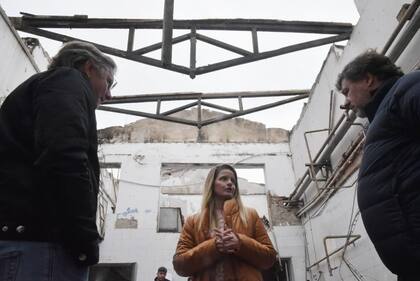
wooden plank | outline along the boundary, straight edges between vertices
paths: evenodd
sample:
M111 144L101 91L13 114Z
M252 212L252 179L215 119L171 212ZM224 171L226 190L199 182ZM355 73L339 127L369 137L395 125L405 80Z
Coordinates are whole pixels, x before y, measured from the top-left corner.
M135 54L140 55L153 51L160 49L161 49L162 45L162 42L160 42L142 48L134 51L131 53ZM189 39L190 39L190 33L173 38L172 41L172 45L185 41Z
M159 115L160 113L161 104L161 100L159 100L161 99L157 100L157 105L156 114Z
M210 119L202 121L201 126L205 126L222 121L230 119L259 111L267 109L285 104L299 100L305 98L309 97L307 96L296 96L298 97L294 97L287 99L271 103L241 111L227 115L225 115Z
M129 31L127 47L127 52L132 52L133 48L134 37L135 33L135 29L131 27L130 26Z
M162 53L161 55L162 65L165 66L171 65L172 59L172 47L173 25L173 16L174 4L174 0L165 0L164 11L163 23L162 36Z
M196 60L196 45L197 41L196 36L196 29L194 28L191 29L190 46L190 78L195 78Z
M201 105L204 106L205 106L217 109L224 111L233 113L237 112L237 110L222 106L211 103L205 102L206 101L201 101Z
M112 107L104 106L100 106L96 109L100 110L112 112L117 113L121 113L126 114L143 117L154 119L171 122L182 124L186 125L197 126L197 122L185 119L173 117L154 114L138 111L124 109Z
M230 67L242 64L260 60L269 58L297 51L315 47L324 45L332 43L349 39L350 34L343 34L320 39L309 41L302 43L296 44L278 49L257 54L225 61L197 68L196 73L197 75L206 73Z
M258 40L257 30L254 27L252 30L252 35L253 51L256 55L257 54L259 53Z
M177 112L179 112L192 107L197 105L197 103L196 101L182 106L180 106L171 110L169 110L165 112L161 113L161 115L163 115L167 116L173 114Z
M323 22L305 21L288 21L276 20L254 19L201 19L197 20L173 20L173 29L190 29L194 27L198 30L243 30L250 31L255 27L258 31L307 33L330 34L348 33L352 31L353 27L352 23ZM113 18L109 19L97 18L81 18L61 16L34 16L30 17L9 17L15 26L27 26L47 28L85 28L120 29L133 27L137 29L162 29L163 25L163 21L159 19L129 19Z
M201 128L202 116L201 99L200 97L197 102L197 124L198 128Z
M197 35L197 39L199 40L218 47L225 49L238 54L242 55L243 56L250 55L253 53L246 50L232 45L218 40L212 38L198 33Z
M25 27L18 30L44 37L54 40L63 42L67 42L76 40L90 43L96 46L100 50L105 53L108 54L127 59L158 67L163 68L161 61L151 58L143 56L137 55L121 50L98 44L85 40L77 38L64 35L49 31L36 28L29 27ZM190 74L189 68L182 66L173 64L164 68L170 70L185 74Z
M197 100L200 96L202 100L209 99L219 99L236 98L240 97L245 98L271 97L292 96L307 96L310 90L305 89L303 90L290 90L268 91L249 91L218 93L201 93L197 92L185 93L171 93L149 94L137 95L115 96L110 100L104 101L103 105L104 104L118 104L125 103L148 102L155 102L158 100L166 101L183 100Z

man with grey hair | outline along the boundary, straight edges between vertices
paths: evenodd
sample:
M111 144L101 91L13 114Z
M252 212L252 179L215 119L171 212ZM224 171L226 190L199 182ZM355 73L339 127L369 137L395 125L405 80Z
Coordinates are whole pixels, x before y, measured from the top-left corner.
M357 57L346 66L338 78L336 87L345 95L347 107L356 111L360 116L369 118L370 123L366 136L361 166L359 171L358 188L358 203L365 228L381 259L388 269L398 275L398 280L405 281L419 280L417 267L420 263L420 71L414 71L404 76L400 69L385 56L370 50Z
M88 280L88 266L98 263L99 254L98 245L100 239L96 224L97 197L99 186L99 165L97 153L97 139L95 109L104 100L110 99L116 68L115 62L91 44L82 42L71 42L64 45L53 59L47 71L33 75L8 95L0 109L0 280L30 281L47 280L73 281Z

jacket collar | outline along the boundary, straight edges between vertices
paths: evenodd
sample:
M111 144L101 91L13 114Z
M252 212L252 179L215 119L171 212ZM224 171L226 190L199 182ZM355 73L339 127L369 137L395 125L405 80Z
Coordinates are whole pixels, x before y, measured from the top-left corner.
M224 212L225 216L232 215L235 213L237 213L239 210L239 208L235 199L231 199L226 201L225 200L224 207Z
M226 217L230 217L235 214L239 212L239 208L237 204L235 199L231 199L224 202L224 216ZM206 230L209 228L209 210L207 207L204 211L203 215L204 217L203 225L203 229Z
M370 102L365 106L364 111L369 121L372 122L379 107L381 103L382 102L389 91L395 83L400 77L399 76L395 76L384 81L378 89L377 89L371 102Z

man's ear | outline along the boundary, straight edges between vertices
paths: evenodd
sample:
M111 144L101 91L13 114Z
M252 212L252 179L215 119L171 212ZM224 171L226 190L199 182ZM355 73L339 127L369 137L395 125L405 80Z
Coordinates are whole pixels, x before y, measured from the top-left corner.
M371 74L372 73L367 73L366 77L366 81L369 88L375 88L377 87L377 83L378 81L376 76Z
M91 61L89 60L87 60L82 67L82 71L86 74L88 78L91 78L92 74L93 76L93 71L96 71L95 67Z

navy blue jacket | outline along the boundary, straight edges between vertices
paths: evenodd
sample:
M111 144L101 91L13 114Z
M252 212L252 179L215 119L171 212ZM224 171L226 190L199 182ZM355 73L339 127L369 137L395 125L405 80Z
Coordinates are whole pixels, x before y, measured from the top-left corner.
M0 240L51 241L63 244L80 263L88 265L98 262L98 243L99 237L96 225L97 196L99 185L99 168L97 152L97 141L95 111L96 104L94 95L89 82L81 72L72 68L62 67L55 70L35 74L15 89L5 100L0 109Z
M368 117L371 122L367 133L362 163L359 173L358 196L358 203L366 230L384 264L395 274L406 276L417 273L417 268L420 264L420 71L415 71L400 78L396 77L385 81L377 92L372 102L367 106L366 111Z

